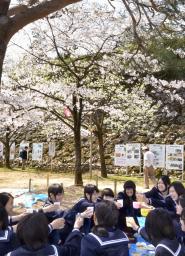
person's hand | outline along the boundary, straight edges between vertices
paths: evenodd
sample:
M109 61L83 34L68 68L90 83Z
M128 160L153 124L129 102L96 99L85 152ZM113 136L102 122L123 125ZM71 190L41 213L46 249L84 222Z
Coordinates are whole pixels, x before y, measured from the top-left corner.
M116 205L117 209L119 209L123 207L123 203L122 203L118 201L114 201L115 205Z
M144 202L144 199L145 195L141 193L136 193L136 198L138 202Z
M79 229L83 226L84 220L84 219L85 218L81 217L81 213L78 217L77 215L74 225L74 229Z
M51 204L51 205L44 207L43 210L44 213L49 212L54 212L58 210L60 210L60 205L55 204Z
M129 227L133 227L131 228L136 231L140 228L139 227L136 223L133 217L127 217L126 220L128 228Z
M58 218L54 220L49 224L51 225L53 229L62 229L64 227L65 223L65 219L63 218Z
M11 218L13 222L15 222L19 221L24 217L30 213L26 212L26 208L24 211L24 212L18 215L12 216Z
M143 193L143 201L145 204L149 204L149 199L147 198L146 197Z
M92 209L88 209L87 207L87 209L79 215L83 218L91 218L93 214L93 213Z

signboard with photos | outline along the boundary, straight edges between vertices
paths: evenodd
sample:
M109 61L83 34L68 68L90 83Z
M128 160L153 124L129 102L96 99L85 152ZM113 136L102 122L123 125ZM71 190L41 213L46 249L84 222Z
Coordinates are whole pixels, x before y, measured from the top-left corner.
M115 146L114 162L115 166L126 166L126 145L121 144L118 144L116 145Z
M36 161L40 161L42 160L43 152L43 143L33 143L32 148L32 160Z
M183 170L184 168L184 146L182 145L166 145L166 169Z

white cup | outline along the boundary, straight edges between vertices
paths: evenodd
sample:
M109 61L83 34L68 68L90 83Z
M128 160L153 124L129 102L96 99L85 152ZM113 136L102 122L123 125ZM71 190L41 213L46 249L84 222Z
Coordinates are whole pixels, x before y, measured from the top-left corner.
M117 201L122 208L123 206L123 199L117 199Z
M60 202L54 202L54 205L60 206L61 205Z
M94 207L93 206L89 206L88 208L87 206L87 210L91 210L92 214L94 211Z
M27 209L26 208L26 213L30 213L29 214L33 213L33 209L31 208Z

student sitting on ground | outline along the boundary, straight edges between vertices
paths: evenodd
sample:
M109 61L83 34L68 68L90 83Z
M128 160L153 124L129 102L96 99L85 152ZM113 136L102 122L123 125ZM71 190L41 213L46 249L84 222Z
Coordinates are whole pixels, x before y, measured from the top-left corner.
M5 206L0 205L0 256L4 256L4 255L12 250L17 248L18 247L18 243L16 239L15 231L15 227L13 230L13 227L9 226L8 225L9 221L8 219L8 215L6 209L3 207Z
M166 175L164 175L159 178L159 179L156 186L153 187L150 191L146 192L142 195L141 196L141 201L143 201L148 204L151 205L156 208L159 207L166 208L166 199L169 195L169 191L170 181L169 177ZM138 198L139 200L139 195Z
M75 225L75 229L69 236L65 244L61 247L49 244L48 241L48 224L46 216L42 213L34 213L26 216L20 221L17 227L17 236L20 240L21 246L15 250L7 254L7 256L50 256L80 256L80 250L81 234L78 230L82 224L82 220L80 218L76 220Z
M48 187L48 198L45 203L43 207L43 209L47 208L49 206L54 205L56 206L56 210L52 211L48 213L46 213L47 218L49 222L50 222L55 219L61 217L63 217L64 213L64 211L60 210L60 205L62 204L62 200L64 195L64 189L62 185L60 184L54 183Z
M101 194L97 201L99 202L103 200L114 201L114 194L113 190L109 188L106 188L102 190L101 193Z
M96 204L95 209L94 219L95 225L92 230L92 232L87 235L82 239L81 248L81 256L96 256L100 255L119 256L128 256L128 239L126 235L120 230L116 228L119 213L117 208L114 202L109 201L105 200Z
M22 218L25 216L26 212L23 213L15 216L12 216L13 212L13 204L14 198L11 194L6 192L2 192L1 194L0 192L0 203L5 209L9 217L8 216L9 220L9 225L13 225L17 223Z
M122 206L119 210L119 216L118 227L125 232L130 236L130 235L132 236L134 232L132 228L126 226L126 217L133 217L136 223L138 224L137 216L138 217L142 216L141 215L140 209L135 209L133 206L133 202L136 201L137 201L136 196L136 186L134 182L130 180L129 180L125 182L123 186L124 190L123 192L119 192L117 198L123 200L123 208Z
M83 233L88 234L90 231L93 225L93 220L92 218L93 214L93 210L97 201L99 191L97 187L95 185L91 184L87 184L84 188L84 197L79 200L72 208L68 213L66 217L67 219L71 219L71 221L73 224L75 220L75 216L79 213L82 215L80 216L84 218L84 224L81 230Z
M185 233L182 229L181 226L180 217L184 208L185 208L185 194L184 194L180 196L179 197L176 203L176 213L178 217L174 219L173 218L173 222L175 230L175 231L177 238L180 243L185 244Z
M185 209L184 207L181 213L180 220L181 227L182 233L183 231L185 235ZM184 256L185 254L185 240L183 240L183 244L184 248L183 246L184 252Z
M181 182L177 181L173 181L175 182L172 182L169 188L169 197L166 198L166 207L169 212L174 220L175 218L179 219L179 217L176 213L176 205L179 198L182 194L185 194L185 190L184 186Z
M172 219L169 213L164 209L160 208L156 208L150 212L149 213L146 218L145 227L146 232L149 238L149 239L156 248L155 251L155 256L183 256L184 254L183 250L181 245L176 238L175 232Z

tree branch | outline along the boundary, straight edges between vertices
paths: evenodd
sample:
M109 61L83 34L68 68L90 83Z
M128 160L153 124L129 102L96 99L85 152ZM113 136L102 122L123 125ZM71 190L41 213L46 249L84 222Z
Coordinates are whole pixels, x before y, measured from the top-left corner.
M47 16L52 13L56 12L56 11L61 9L68 5L82 1L83 0L46 0L43 2L38 4L31 7L28 4L24 10L23 10L21 6L19 10L17 7L17 13L11 19L12 22L7 34L7 40L11 40L9 39L17 32L25 26L37 20ZM10 8L10 15L12 11L12 15L13 13L13 12Z

